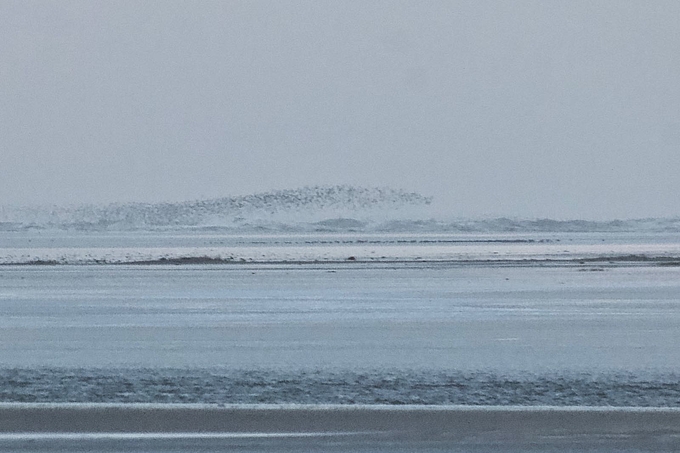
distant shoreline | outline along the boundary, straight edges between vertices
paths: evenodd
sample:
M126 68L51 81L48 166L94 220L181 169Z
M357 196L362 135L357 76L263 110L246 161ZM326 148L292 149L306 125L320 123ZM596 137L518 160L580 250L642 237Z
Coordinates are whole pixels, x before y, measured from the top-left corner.
M0 262L0 267L25 266L139 266L193 266L216 265L245 266L316 266L314 267L365 265L373 266L394 265L425 267L476 267L573 267L588 271L595 271L618 267L680 267L680 256L615 255L598 257L555 259L483 259L473 260L455 259L451 260L413 259L364 259L351 256L343 260L328 259L308 260L265 260L227 259L208 256L187 256L141 260L122 261L118 260L95 259L72 262L67 261L35 259L36 260Z

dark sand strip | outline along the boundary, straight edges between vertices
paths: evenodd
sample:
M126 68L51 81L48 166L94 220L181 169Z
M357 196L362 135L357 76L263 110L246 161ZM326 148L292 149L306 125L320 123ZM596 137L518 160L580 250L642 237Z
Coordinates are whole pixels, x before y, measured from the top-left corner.
M319 442L331 437L346 446L396 444L433 448L482 447L572 449L590 448L606 451L610 449L648 451L680 451L680 409L666 408L635 408L440 406L257 406L139 405L14 404L1 404L0 409L0 444L23 438L48 439L51 432L57 440L67 433L77 434L94 433L129 433L128 439L135 438L134 433L143 434L140 438L167 438L167 432L195 438L197 433L205 433L207 438L219 438L215 433L236 434L221 436L225 441L231 438L309 438Z

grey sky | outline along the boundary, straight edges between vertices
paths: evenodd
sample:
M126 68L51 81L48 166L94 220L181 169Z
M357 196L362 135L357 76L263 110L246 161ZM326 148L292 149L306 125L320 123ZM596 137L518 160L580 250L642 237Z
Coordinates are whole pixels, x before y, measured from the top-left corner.
M0 204L183 200L320 184L384 185L434 195L439 207L452 216L508 215L525 217L600 218L680 215L680 1L634 1L320 1L53 1L1 0L0 5Z

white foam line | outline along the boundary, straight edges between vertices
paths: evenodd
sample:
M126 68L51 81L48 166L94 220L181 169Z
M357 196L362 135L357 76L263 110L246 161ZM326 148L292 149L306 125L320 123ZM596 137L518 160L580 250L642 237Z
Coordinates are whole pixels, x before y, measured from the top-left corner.
M234 439L267 438L303 438L349 436L367 434L362 432L245 432L146 432L142 433L126 432L103 432L67 433L57 432L53 433L29 432L21 433L0 433L0 441L6 441L65 440L143 440L148 439L161 440L192 439Z

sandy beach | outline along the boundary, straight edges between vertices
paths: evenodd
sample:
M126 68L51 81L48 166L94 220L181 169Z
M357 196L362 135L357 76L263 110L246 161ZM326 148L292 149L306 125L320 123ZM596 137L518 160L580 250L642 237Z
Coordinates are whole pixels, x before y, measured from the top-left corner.
M368 448L429 449L475 450L480 449L524 450L677 451L680 447L680 408L630 408L454 406L418 406L250 405L231 406L179 405L1 404L0 409L0 449L12 446L18 451L41 444L55 448L73 443L128 446L141 443L147 448L160 448L169 441L190 441L218 447L246 445L263 449L307 446L312 450L329 447L341 451L357 451Z

